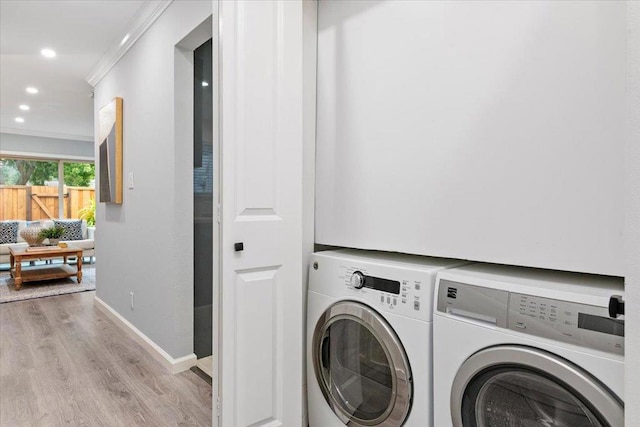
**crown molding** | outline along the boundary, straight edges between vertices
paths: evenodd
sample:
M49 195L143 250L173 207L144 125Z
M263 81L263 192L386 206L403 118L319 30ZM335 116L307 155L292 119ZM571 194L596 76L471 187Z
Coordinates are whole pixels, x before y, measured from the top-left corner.
M136 42L153 24L174 0L148 0L144 4L130 21L128 27L123 36L127 34L129 35L128 39L123 43L119 40L109 49L97 63L86 78L86 80L91 86L95 86L115 65Z
M13 134L28 136L42 137L49 138L78 141L91 142L95 140L93 136L79 135L68 134L52 132L10 128L2 127L0 129L0 133Z

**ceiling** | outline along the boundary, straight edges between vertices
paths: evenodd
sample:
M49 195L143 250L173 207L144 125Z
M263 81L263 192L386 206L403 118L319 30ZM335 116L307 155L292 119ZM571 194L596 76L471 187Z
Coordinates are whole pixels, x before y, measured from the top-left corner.
M47 0L43 1L1 0L0 5L0 128L2 132L92 141L94 133L92 87L86 79L104 55L119 44L147 0L108 1L96 0L68 1ZM45 48L54 49L58 55L48 60L39 52ZM35 86L39 92L34 95L26 93L27 86ZM30 111L22 111L18 108L23 103L30 107ZM24 123L15 122L16 117L24 117Z

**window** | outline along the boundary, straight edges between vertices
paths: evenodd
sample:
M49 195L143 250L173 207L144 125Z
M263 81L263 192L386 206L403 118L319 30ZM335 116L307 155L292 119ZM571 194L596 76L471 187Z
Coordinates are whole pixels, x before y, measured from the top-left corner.
M20 158L0 158L0 220L38 220L52 218L78 218L80 210L91 203L91 199L95 199L95 165L91 163L67 162L60 160L40 160ZM63 182L62 192L59 187L59 181Z

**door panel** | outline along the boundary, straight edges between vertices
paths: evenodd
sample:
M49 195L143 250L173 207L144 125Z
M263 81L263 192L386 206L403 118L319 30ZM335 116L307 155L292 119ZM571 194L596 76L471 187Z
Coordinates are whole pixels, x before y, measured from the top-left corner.
M277 425L295 426L301 424L304 395L302 389L303 319L302 191L302 3L285 1L222 1L220 7L222 29L221 47L222 199L222 279L221 372L222 426ZM245 248L240 252L234 252L235 242L243 242Z
M238 25L240 25L237 42L237 96L238 129L237 148L238 152L236 173L238 181L237 202L237 212L238 216L267 214L276 215L276 208L275 204L277 191L276 160L278 154L277 125L278 112L276 107L277 97L277 71L276 66L280 58L282 45L277 43L277 15L279 7L275 2L268 1L255 4L241 2L237 4Z
M273 416L277 411L280 398L275 388L280 374L280 366L276 362L280 359L279 348L273 338L279 330L278 319L278 266L264 269L237 272L236 293L236 334L237 338L236 359L242 369L238 369L236 400L243 403L243 409L238 412L238 425L245 426L273 421Z

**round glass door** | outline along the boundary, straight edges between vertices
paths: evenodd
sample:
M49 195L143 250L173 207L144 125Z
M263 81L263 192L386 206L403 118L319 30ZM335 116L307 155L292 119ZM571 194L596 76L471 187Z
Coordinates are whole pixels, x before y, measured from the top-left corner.
M581 369L567 361L551 354L526 347L505 346L486 349L470 357L461 367L455 379L451 397L453 425L467 427L489 427L498 426L521 427L620 427L624 424L624 406L607 388Z
M323 313L316 326L313 338L313 359L316 378L327 402L335 413L347 426L401 426L410 411L412 391L410 367L404 349L392 328L375 311L360 303L346 301L334 304Z

